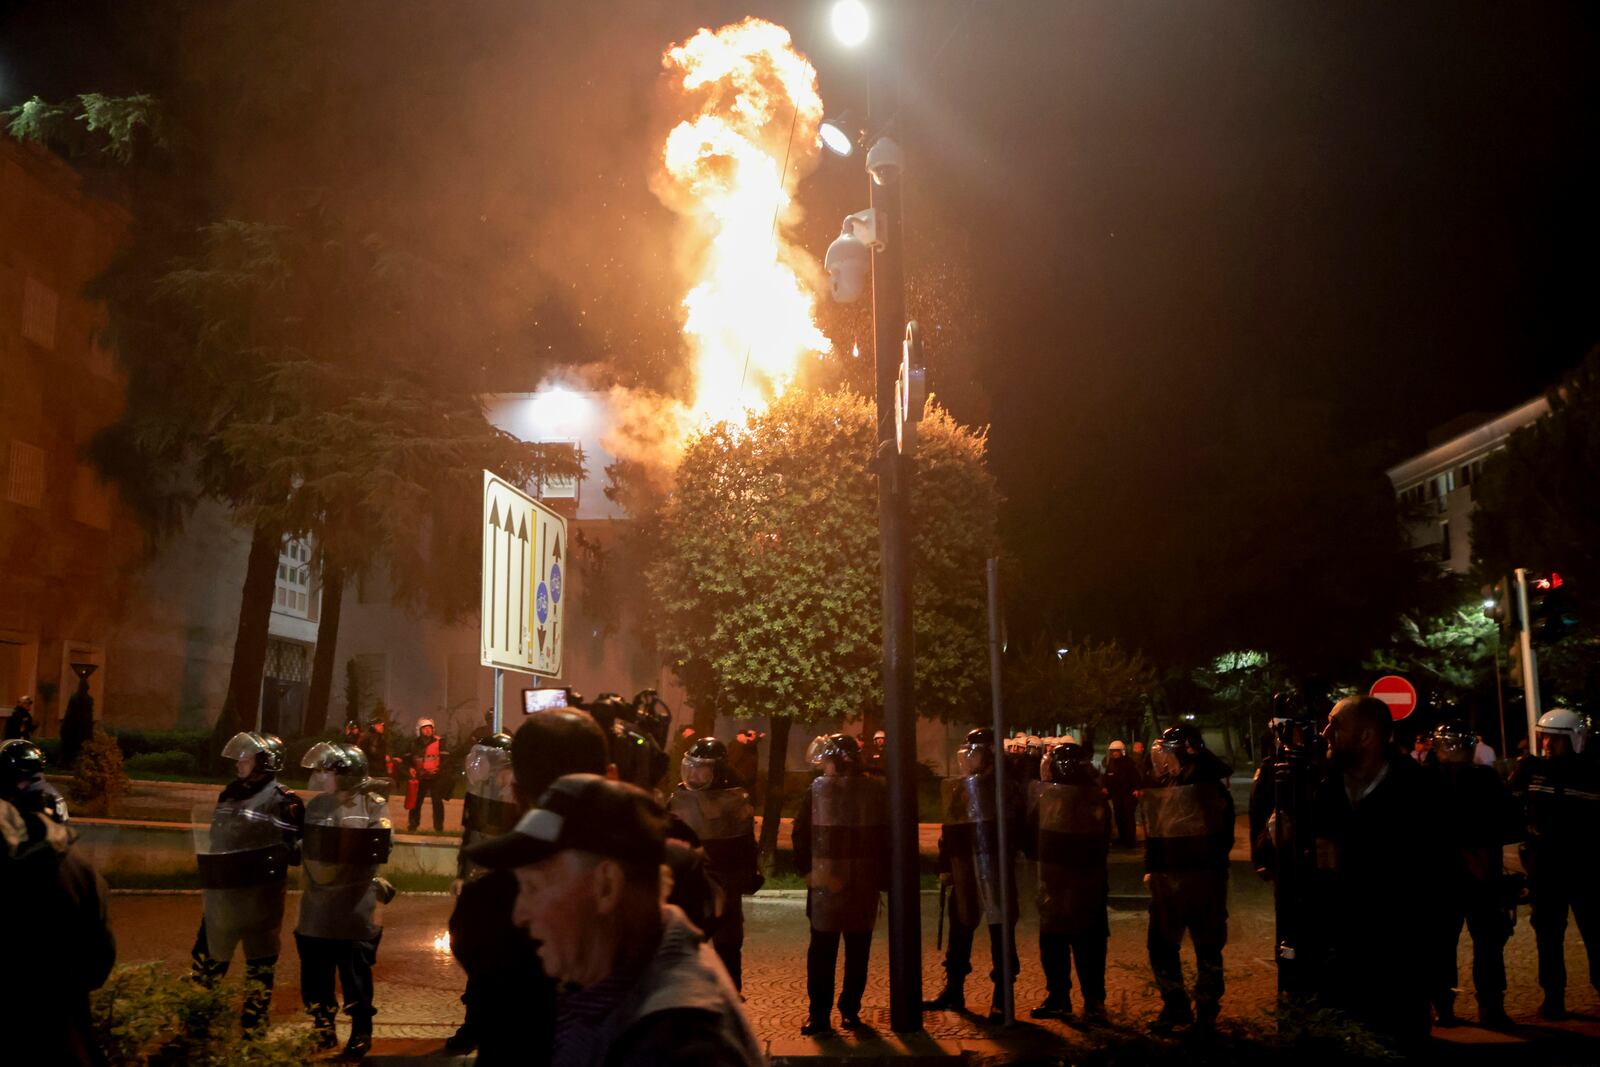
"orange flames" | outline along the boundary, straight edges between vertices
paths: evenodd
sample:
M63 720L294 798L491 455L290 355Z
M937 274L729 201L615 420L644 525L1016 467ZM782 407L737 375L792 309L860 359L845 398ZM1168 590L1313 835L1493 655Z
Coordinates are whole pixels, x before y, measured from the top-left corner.
M764 20L749 18L715 31L704 29L663 55L680 121L669 132L662 149L662 168L652 185L657 196L686 221L691 238L685 248L685 265L693 284L683 299L684 331L694 357L693 421L740 420L746 410L760 407L788 387L803 356L825 351L829 344L814 322L817 262L785 237L782 227L797 220L790 190L817 162L818 129L823 113L814 67L794 49L787 29Z

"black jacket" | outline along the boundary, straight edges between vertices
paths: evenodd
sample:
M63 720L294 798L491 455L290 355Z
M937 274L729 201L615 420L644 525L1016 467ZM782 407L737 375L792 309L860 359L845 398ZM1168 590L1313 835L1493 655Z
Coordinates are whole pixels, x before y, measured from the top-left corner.
M88 996L106 981L115 960L115 943L107 918L108 889L104 880L73 848L73 834L62 824L40 814L23 814L7 802L0 801L0 913L13 918L6 931L8 958L26 971L26 986L33 994L12 1003L21 1012L5 1038L8 1063L96 1064L105 1062L92 1041Z

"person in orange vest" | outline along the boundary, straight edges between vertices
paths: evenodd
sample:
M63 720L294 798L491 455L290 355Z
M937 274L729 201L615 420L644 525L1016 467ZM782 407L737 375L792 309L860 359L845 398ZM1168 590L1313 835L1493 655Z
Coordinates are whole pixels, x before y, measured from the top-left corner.
M420 827L423 799L431 797L435 832L443 831L444 813L444 793L447 789L447 783L440 780L440 771L448 753L441 740L435 733L434 720L422 717L418 722L418 736L413 740L409 752L409 777L416 782L415 795L408 787L408 830L415 831Z

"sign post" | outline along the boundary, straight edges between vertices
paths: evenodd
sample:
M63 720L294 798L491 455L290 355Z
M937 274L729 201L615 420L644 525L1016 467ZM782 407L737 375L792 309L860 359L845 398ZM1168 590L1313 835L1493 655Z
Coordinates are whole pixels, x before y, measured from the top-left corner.
M482 605L480 620L480 663L495 670L494 729L498 733L503 727L502 671L512 670L550 678L559 677L562 667L564 582L568 541L565 519L504 479L485 470L483 504Z
M1370 695L1388 705L1392 718L1397 721L1407 718L1417 707L1418 697L1414 687L1406 678L1396 675L1387 675L1377 680L1371 688Z

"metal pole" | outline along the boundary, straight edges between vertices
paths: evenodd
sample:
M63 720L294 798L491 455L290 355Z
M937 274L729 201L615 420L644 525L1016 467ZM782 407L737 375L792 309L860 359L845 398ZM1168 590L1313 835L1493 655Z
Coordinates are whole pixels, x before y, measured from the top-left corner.
M500 733L503 729L502 681L502 669L497 667L493 669L493 733Z
M1011 854L1009 838L1006 769L1003 741L1006 735L1001 683L1000 608L998 558L990 558L987 562L989 632L989 652L994 735L996 739L995 780L1000 892L1002 917L1001 930L1002 957L1001 961L1003 1021L1007 1026L1015 1022L1013 958L1015 932L1010 920L1013 895Z
M903 283L904 231L901 214L901 180L897 169L880 182L869 179L870 205L878 212L884 247L872 255L877 462L882 580L884 718L891 869L888 893L890 1028L899 1034L922 1030L922 976L918 823L916 784L916 719L913 698L913 645L909 519L909 463L899 455L895 435L894 397L905 327ZM869 104L881 121L896 112L892 60L887 48L874 68L876 76L869 88Z
M1499 751L1501 759L1509 759L1507 726L1506 719L1500 659L1501 648L1500 637L1500 632L1497 627L1494 634L1494 647L1493 654L1498 713L1499 711L1500 738L1501 744Z
M1515 571L1519 610L1520 636L1523 665L1523 682L1527 723L1528 750L1530 755L1537 755L1536 723L1540 715L1539 683L1536 660L1531 638L1531 623L1526 570L1518 567Z

